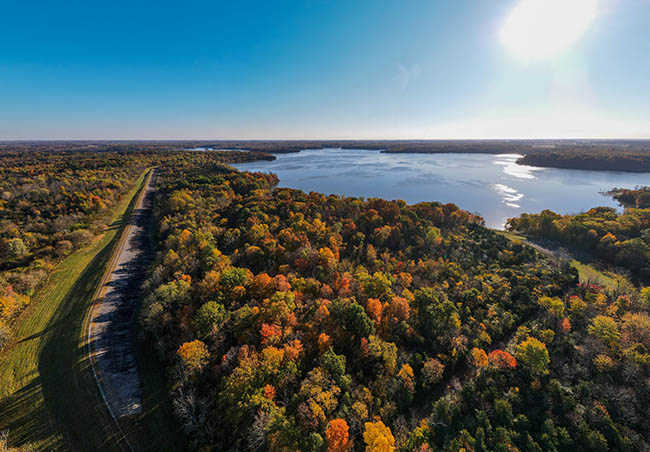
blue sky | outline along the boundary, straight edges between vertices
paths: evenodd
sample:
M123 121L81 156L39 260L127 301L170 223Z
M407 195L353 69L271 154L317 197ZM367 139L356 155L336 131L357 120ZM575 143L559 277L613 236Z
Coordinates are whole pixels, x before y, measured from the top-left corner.
M200 2L158 1L0 1L0 139L246 139L612 137L650 137L650 0L564 0L593 2L593 18L578 37L549 57L515 55L504 41L503 28L520 3L540 0L480 0L336 1L332 0ZM564 14L561 6L539 20L545 34L558 25L554 22Z

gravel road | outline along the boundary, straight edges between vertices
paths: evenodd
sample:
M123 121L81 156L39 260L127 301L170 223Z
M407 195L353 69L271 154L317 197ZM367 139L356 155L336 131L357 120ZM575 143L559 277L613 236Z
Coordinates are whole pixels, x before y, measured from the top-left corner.
M132 321L136 308L141 285L144 279L146 266L152 257L148 238L154 194L155 170L153 170L145 188L140 196L122 236L94 303L89 326L89 348L93 359L95 373L104 397L114 418L119 418L140 413L142 409L140 384L138 376L131 331Z

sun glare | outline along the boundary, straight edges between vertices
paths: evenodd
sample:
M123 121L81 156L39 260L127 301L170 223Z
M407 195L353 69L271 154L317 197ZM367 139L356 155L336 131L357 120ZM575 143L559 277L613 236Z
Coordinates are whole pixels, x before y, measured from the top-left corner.
M596 0L520 0L508 16L501 31L501 40L511 54L518 59L529 61L547 60L570 48L585 32L596 15Z

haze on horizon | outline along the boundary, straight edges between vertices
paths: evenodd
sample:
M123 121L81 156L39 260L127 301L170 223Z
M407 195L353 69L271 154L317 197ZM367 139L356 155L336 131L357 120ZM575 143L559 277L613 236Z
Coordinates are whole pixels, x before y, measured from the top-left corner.
M273 2L108 2L48 2L40 1L5 4L0 57L0 140L69 139L305 139L650 138L650 27L650 0L466 0L440 1L414 0L410 2L313 0Z

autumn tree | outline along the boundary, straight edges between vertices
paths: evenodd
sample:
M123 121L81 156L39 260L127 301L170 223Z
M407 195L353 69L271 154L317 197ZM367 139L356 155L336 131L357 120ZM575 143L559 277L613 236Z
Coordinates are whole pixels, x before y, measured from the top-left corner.
M489 362L488 357L484 350L477 348L473 348L471 351L472 361L475 366L480 369L488 366Z
M414 373L412 367L406 362L401 368L398 373L398 377L402 382L405 388L409 391L414 391Z
M384 320L386 329L390 330L397 327L400 322L404 322L408 320L410 316L410 309L408 300L399 296L395 296L388 302L384 312Z
M430 358L423 364L422 374L426 382L430 384L435 384L441 381L444 371L445 366L441 362L434 358Z
M388 296L392 284L390 279L383 272L375 272L372 276L367 274L360 274L359 278L364 288L366 294L370 297L382 299Z
M615 320L610 317L602 315L599 315L594 318L588 328L588 332L601 340L602 342L611 347L616 345L620 338L620 333L619 328Z
M395 440L389 427L384 424L380 419L374 421L365 423L365 430L363 434L365 445L366 443L366 452L391 452L395 450Z
M280 326L273 324L268 324L264 323L260 329L261 341L263 345L273 345L279 343L282 335L282 329Z
M552 297L541 297L537 302L542 306L554 317L559 319L563 317L565 309L563 301L556 297L550 298Z
M514 369L517 364L516 359L509 353L498 349L491 352L488 357L489 364L499 369Z
M533 337L530 336L517 346L517 350L516 355L517 359L533 376L537 377L546 375L550 372L547 367L550 363L550 359L546 345Z
M646 308L650 308L650 287L644 287L640 292L640 298L646 307Z
M177 354L181 359L186 368L191 371L200 370L207 364L209 356L209 352L206 345L201 340L195 340L193 341L182 344L177 351Z
M369 316L374 320L376 325L378 325L381 323L382 313L382 308L383 310L382 304L380 300L376 298L368 298L367 303L367 311Z
M328 452L346 452L351 449L352 444L348 432L349 428L347 422L343 419L338 418L330 421L327 426L326 431L326 441L327 439Z
M320 333L318 337L318 347L321 354L325 352L330 348L332 343L331 338L330 336L325 333Z

